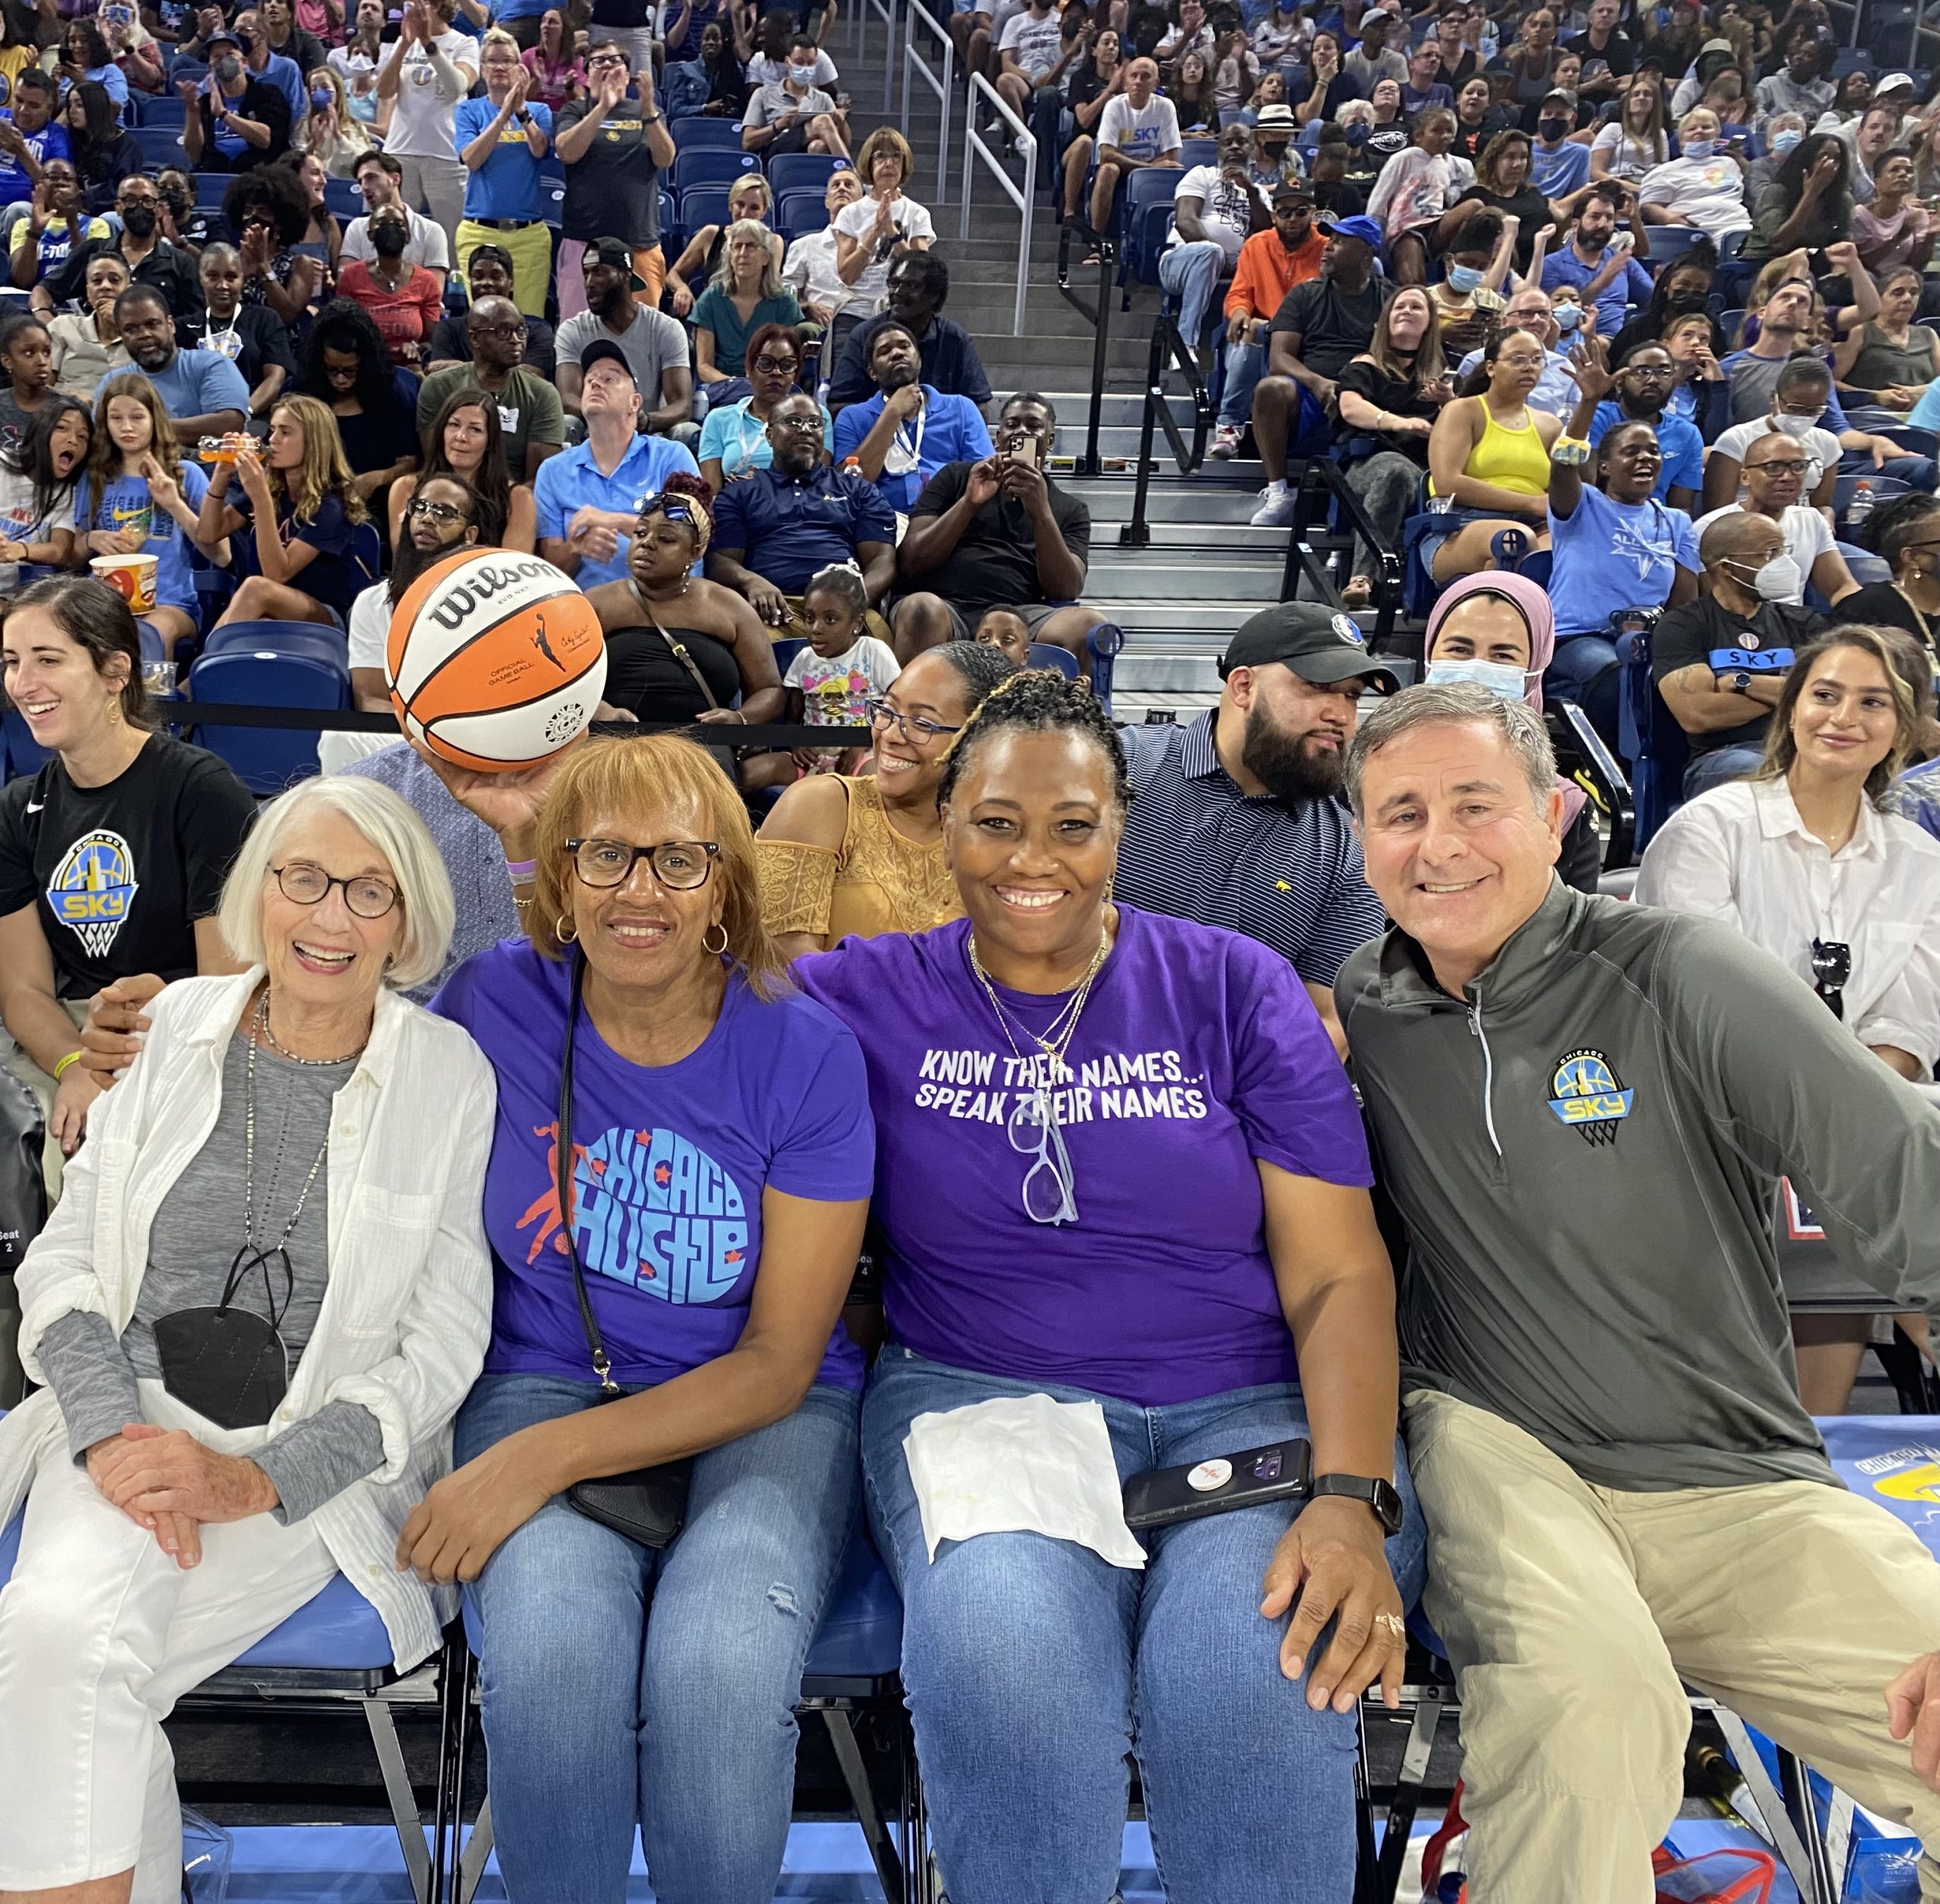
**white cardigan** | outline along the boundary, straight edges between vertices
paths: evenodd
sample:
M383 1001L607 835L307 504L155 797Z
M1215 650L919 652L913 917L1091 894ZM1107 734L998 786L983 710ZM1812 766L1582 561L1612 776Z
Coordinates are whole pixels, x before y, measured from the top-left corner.
M449 1600L393 1566L396 1540L410 1511L450 1464L450 1421L479 1374L491 1330L492 1277L480 1203L496 1108L491 1065L464 1030L387 990L379 995L371 1036L357 1068L333 1099L328 1153L328 1283L320 1315L271 1427L279 1429L339 1399L365 1405L380 1424L383 1466L320 1507L311 1518L340 1570L383 1618L399 1668L408 1670L436 1648ZM262 970L241 976L193 978L168 986L149 1008L153 1026L135 1063L90 1113L87 1140L66 1171L64 1196L18 1270L21 1358L30 1377L43 1380L34 1352L44 1330L63 1314L99 1312L120 1336L133 1315L157 1208L215 1125L227 1046ZM0 1421L0 1527L18 1511L46 1448L65 1439L58 1405L44 1390Z

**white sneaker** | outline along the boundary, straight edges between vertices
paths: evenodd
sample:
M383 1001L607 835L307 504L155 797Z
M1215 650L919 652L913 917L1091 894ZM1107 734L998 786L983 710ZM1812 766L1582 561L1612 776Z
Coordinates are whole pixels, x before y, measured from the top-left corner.
M1021 161L1026 161L1036 150L1036 142L1034 136L1027 136L1013 138L1013 149L1016 156Z
M1213 442L1209 453L1214 458L1222 460L1229 459L1237 454L1243 439L1244 431L1241 427L1224 423L1216 425Z
M1250 526L1260 527L1290 527L1294 517L1297 493L1283 480L1269 483L1263 492L1263 502L1250 519Z

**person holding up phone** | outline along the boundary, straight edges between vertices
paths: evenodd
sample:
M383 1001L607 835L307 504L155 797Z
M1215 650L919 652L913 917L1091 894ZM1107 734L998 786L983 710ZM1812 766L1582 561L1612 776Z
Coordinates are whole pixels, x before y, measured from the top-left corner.
M922 651L947 640L968 640L977 617L990 606L1011 606L1027 621L1033 641L1057 644L1079 654L1102 616L1077 604L1087 568L1090 520L1087 505L1058 488L1041 472L1056 437L1056 411L1042 395L1022 391L1007 400L993 436L997 454L979 462L951 462L937 471L916 499L897 557L897 581L903 592L891 616L897 660L906 666Z

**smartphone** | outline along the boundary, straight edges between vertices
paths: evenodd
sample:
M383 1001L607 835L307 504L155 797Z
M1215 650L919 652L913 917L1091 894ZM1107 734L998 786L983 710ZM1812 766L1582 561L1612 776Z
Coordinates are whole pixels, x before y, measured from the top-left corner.
M1020 439L1010 452L1010 460L1035 469L1037 461L1037 446L1034 438L1025 437Z
M1125 1521L1134 1530L1162 1526L1281 1499L1306 1498L1311 1489L1313 1474L1311 1443L1304 1438L1296 1438L1194 1464L1151 1470L1132 1476L1122 1486Z

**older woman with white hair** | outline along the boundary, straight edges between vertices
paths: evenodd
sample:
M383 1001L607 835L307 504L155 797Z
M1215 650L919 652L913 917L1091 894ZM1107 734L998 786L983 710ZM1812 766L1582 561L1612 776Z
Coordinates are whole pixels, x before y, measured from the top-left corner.
M305 782L262 812L224 888L219 925L246 973L180 980L153 999L143 1052L95 1108L61 1202L19 1270L23 1362L44 1388L0 1423L0 1526L26 1505L17 1566L0 1596L0 1894L82 1904L163 1904L180 1894L180 1822L163 1721L180 1696L246 1650L342 1571L383 1618L399 1668L412 1667L438 1645L441 1612L426 1586L392 1563L409 1511L449 1465L450 1421L479 1373L489 1336L492 1279L480 1215L496 1102L493 1073L467 1033L400 996L440 971L454 922L450 886L424 826L395 793L372 783L336 777Z

